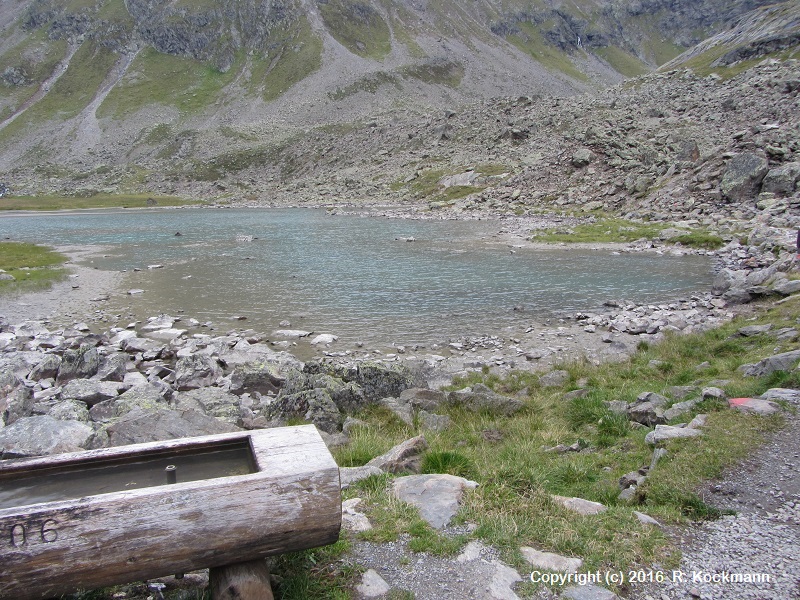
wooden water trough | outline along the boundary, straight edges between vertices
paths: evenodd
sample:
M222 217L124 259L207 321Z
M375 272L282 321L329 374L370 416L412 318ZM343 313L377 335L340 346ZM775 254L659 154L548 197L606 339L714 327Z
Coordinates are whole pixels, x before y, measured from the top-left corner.
M201 569L237 565L273 555L331 544L338 539L341 522L341 493L338 467L314 426L305 425L157 442L38 458L0 461L0 598L19 600L52 598L81 589L91 589Z

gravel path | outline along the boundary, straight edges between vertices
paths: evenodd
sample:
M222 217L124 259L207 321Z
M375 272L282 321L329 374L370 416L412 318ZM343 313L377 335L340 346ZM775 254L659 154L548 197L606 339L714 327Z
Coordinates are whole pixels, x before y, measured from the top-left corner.
M800 415L789 415L785 428L770 436L767 443L721 481L709 483L705 499L714 506L735 510L738 514L683 530L677 534L676 544L683 552L680 570L683 574L683 581L672 581L671 571L663 585L635 588L630 597L636 600L694 598L721 600L785 600L800 598L800 516L800 448L797 444L797 428L800 423ZM725 581L726 576L752 577L753 581Z

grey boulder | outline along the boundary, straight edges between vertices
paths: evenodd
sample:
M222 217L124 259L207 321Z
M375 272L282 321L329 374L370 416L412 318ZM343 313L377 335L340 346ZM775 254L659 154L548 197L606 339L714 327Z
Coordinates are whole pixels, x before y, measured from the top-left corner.
M25 417L0 430L0 458L4 459L13 458L48 455L82 450L90 447L95 436L94 429L89 425L75 421L59 420L51 416L41 416Z
M141 408L135 408L107 427L108 442L110 446L117 446L154 441L159 441L239 431L238 427L193 410L172 410L165 408L159 408L155 410L149 410Z

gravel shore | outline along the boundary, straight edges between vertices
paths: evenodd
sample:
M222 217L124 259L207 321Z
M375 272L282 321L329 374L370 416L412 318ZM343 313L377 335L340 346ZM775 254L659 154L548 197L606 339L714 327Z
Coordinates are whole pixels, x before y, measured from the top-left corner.
M69 272L68 278L56 283L48 290L0 295L0 314L12 322L20 322L26 320L40 320L59 325L70 325L78 321L90 320L101 311L100 299L115 293L120 293L123 277L122 273L102 270L91 267L91 258L103 249L95 247L84 247L62 246L54 249L70 257L65 266Z

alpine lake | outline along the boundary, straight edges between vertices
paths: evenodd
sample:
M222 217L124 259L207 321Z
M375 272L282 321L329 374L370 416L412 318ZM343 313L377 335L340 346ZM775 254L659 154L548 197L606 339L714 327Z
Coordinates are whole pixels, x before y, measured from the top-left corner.
M713 262L707 256L557 247L545 249L513 245L501 238L502 221L416 220L329 214L323 209L192 209L94 210L52 213L11 213L0 216L0 237L61 247L91 247L97 250L79 262L99 269L124 272L124 290L143 289L135 295L122 294L126 316L142 319L164 313L214 323L216 329L249 328L268 336L277 329L294 329L338 335L342 345L360 344L381 346L442 344L468 336L499 335L525 328L530 323L600 308L605 301L622 299L637 303L663 303L708 290L713 277Z

